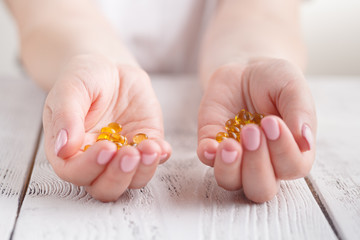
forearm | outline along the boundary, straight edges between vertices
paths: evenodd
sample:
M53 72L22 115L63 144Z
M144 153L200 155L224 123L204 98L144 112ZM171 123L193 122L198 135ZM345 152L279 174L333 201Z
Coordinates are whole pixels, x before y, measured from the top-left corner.
M242 62L246 64L256 59L269 57L287 59L302 68L305 66L305 49L301 37L301 33L299 15L299 8L300 2L297 0L274 0L270 1L266 0L222 0L220 5L206 33L202 46L199 65L200 76L205 87L209 78L214 71L219 67L224 64L232 62Z
M21 56L22 61L29 75L41 86L46 89L50 89L56 80L56 77L69 59L74 56L80 54L100 54L107 57L116 63L120 63L133 65L137 65L136 61L123 45L115 32L96 8L91 1L83 0L74 1L68 0L58 0L54 1L38 0L31 1L21 0L8 0L8 4L17 22L20 36Z

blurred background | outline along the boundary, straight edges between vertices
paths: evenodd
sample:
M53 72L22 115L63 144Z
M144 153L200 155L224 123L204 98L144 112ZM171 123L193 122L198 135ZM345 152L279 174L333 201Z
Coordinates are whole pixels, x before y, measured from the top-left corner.
M356 75L360 76L360 0L309 0L302 3L302 12L303 34L307 44L309 57L307 75ZM16 57L18 50L18 40L15 25L11 16L5 6L4 2L0 0L0 75L5 75L18 76L22 74L16 64Z

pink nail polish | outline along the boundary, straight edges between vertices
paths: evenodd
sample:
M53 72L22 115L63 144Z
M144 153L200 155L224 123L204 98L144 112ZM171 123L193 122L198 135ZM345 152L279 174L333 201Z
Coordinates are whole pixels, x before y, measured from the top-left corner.
M55 142L55 153L57 156L59 152L66 143L67 143L68 139L67 133L65 129L61 129L58 134Z
M261 121L261 125L264 131L266 136L269 140L273 140L273 141L278 139L280 135L280 129L277 120L273 117L266 117Z
M109 162L115 153L115 151L103 150L101 150L97 158L97 163L101 165L104 165Z
M123 172L128 173L134 170L135 168L138 164L140 160L140 156L129 156L125 155L121 160L120 167Z
M228 151L224 149L223 149L221 153L221 157L223 162L228 163L232 163L236 160L237 154L237 152L235 151Z
M308 146L306 147L308 148L303 150L307 151L311 150L311 149L313 145L313 137L310 127L306 124L304 124L302 128L302 135L303 137L306 141Z
M157 157L157 153L152 153L154 154L142 154L142 160L143 164L148 165L149 165L153 164Z
M204 157L208 160L213 160L215 157L215 153L210 153L206 151L204 153Z
M246 149L250 151L254 151L258 149L260 145L260 132L258 128L254 126L248 126L250 127L245 127L242 131L243 143Z

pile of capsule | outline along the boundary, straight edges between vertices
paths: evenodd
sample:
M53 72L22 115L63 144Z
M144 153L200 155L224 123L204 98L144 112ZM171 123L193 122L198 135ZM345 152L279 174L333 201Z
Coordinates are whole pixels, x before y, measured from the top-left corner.
M118 151L121 147L129 145L136 147L140 142L146 139L149 139L147 135L143 133L139 133L133 136L132 140L133 141L129 143L127 138L123 135L121 135L122 127L121 125L115 122L113 122L102 128L98 136L96 141L107 140L112 142L116 144ZM85 151L92 145L87 145L84 147L84 151Z
M257 113L252 114L244 109L242 109L235 117L234 119L230 119L226 121L225 126L226 132L218 132L215 138L217 140L216 141L220 142L227 138L232 138L240 142L240 135L242 128L247 124L251 124L249 123L261 125L260 124L261 120L264 116L264 115Z

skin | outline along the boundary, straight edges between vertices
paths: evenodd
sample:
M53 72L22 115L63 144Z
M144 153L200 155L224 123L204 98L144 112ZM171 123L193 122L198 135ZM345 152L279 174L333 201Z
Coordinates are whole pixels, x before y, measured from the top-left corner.
M112 28L90 0L56 0L52 1L36 0L30 2L23 0L8 0L7 3L17 21L21 42L21 58L25 68L34 81L49 92L45 105L43 117L45 137L45 152L56 173L63 179L86 188L93 197L102 201L115 201L129 188L142 188L152 177L159 163L166 161L171 154L171 147L164 139L162 116L159 103L152 88L150 79L123 44ZM270 5L266 0L247 1L222 0L207 30L202 46L202 52L199 63L199 76L204 88L204 94L199 110L198 148L197 152L200 160L207 165L214 167L215 177L220 187L230 190L244 189L245 196L256 202L268 201L277 193L280 179L293 179L305 176L310 170L314 160L315 146L310 147L301 130L305 123L310 129L314 139L316 134L316 117L313 100L301 70L305 64L298 17L299 1L272 0ZM276 121L280 134L276 140L269 139L261 126L248 126L242 131L241 144L231 139L218 143L213 139L217 132L222 131L224 122L235 115L242 108L262 113ZM130 137L139 132L147 133L151 139L142 142L137 148L125 147L116 152L115 144L105 141L98 141L85 152L81 151L83 146L96 140L96 130L113 121L121 122L126 136ZM246 134L257 132L260 143L255 150L246 148L250 138ZM56 152L56 142L60 132L65 132L67 142ZM124 172L122 167L128 158L134 159L134 168ZM231 163L224 161L224 150L236 156ZM102 165L98 161L106 150L111 159ZM145 156L155 156L150 164L145 162Z

